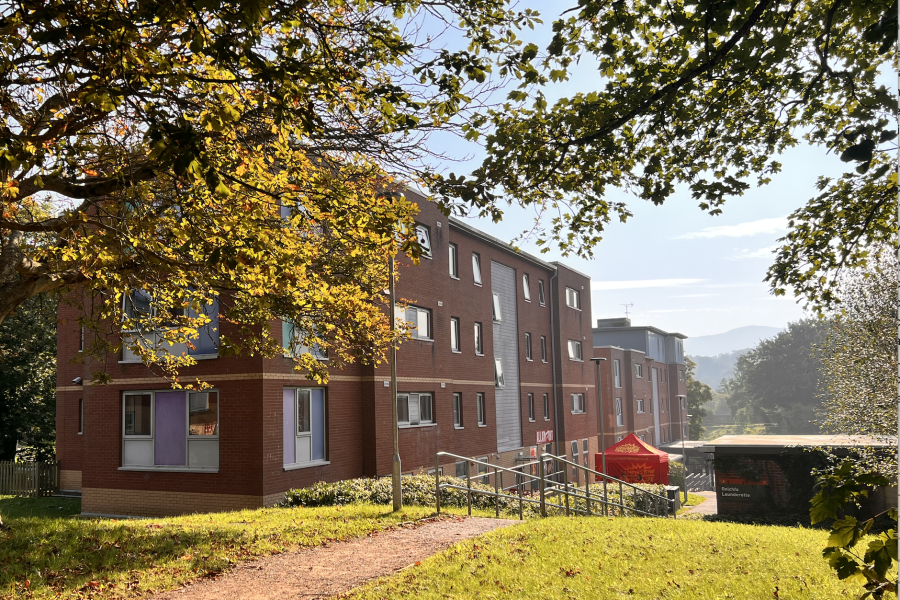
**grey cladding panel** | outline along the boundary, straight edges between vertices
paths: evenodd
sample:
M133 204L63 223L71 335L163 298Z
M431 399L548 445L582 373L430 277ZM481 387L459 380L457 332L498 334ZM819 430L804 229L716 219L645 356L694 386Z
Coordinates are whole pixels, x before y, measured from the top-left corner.
M516 303L516 276L513 268L491 261L491 279L492 293L498 293L500 298L502 318L501 323L493 323L493 337L494 357L502 359L503 363L505 384L504 388L495 390L498 452L506 451L522 447L522 440L519 389L518 338Z

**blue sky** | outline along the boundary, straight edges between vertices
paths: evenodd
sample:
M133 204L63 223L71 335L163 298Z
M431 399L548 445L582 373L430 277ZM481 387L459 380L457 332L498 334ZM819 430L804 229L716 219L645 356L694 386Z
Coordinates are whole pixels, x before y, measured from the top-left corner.
M715 334L746 325L785 326L788 322L805 317L802 309L792 297L773 297L763 279L772 261L771 251L785 231L786 217L816 194L815 183L819 175L840 175L846 166L823 148L803 145L790 150L779 158L784 168L769 184L726 202L722 215L713 217L701 210L684 189L659 207L619 191L612 191L609 197L627 200L634 216L625 223L611 222L591 261L562 256L556 248L541 256L548 260L559 260L592 277L592 318L624 316L626 303L634 324L651 325L692 336ZM505 209L505 219L497 225L486 219L472 218L470 223L502 239L511 240L532 226L533 212L510 206ZM464 173L483 156L478 146L444 135L432 139L429 145L449 155L469 159L441 164L442 170ZM583 60L574 79L545 89L549 101L580 91L600 88L603 79ZM545 6L534 6L542 12L545 26L522 35L543 48L549 38L549 26L553 18ZM539 253L532 239L517 244L525 251Z

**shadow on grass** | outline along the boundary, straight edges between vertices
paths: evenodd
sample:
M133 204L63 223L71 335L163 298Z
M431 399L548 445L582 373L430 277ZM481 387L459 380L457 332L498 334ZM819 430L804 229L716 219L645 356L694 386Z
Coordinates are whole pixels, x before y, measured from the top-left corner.
M57 515L43 502L50 499L20 501L0 499L0 508L9 518L10 531L0 533L0 598L90 597L98 594L120 596L174 588L187 581L220 573L237 562L288 550L298 546L311 546L334 540L355 537L390 526L395 523L427 516L425 510L410 510L408 514L395 514L383 506L358 506L311 509L274 508L148 520L86 520Z

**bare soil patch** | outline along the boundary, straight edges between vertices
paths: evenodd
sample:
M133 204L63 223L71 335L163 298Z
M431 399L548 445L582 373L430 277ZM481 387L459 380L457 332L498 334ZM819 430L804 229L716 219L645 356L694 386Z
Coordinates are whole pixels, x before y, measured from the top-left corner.
M293 598L311 599L332 597L346 592L372 579L387 575L418 562L449 547L455 543L517 522L509 520L456 516L407 524L400 527L372 534L366 537L273 556L240 565L230 572L212 579L200 581L183 588L151 596L151 600L206 600L217 599L270 600Z

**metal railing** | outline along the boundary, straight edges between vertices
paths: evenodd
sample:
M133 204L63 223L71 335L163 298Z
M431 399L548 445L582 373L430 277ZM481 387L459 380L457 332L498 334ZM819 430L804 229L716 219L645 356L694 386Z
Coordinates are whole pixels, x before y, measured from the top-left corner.
M548 517L548 509L555 509L569 516L575 514L605 516L626 516L633 515L660 517L675 516L674 500L604 474L559 456L544 453L536 460L510 468L446 452L437 452L435 464L435 491L436 513L441 514L441 489L454 489L466 492L468 512L471 516L473 494L495 498L495 515L499 518L501 498L518 502L518 517L523 520L524 504L538 505L541 516ZM465 461L465 486L440 482L441 456ZM487 471L477 473L477 478L494 476L494 491L472 488L472 476L471 469L472 465L485 466ZM574 467L577 475L583 472L583 477L576 477L577 481L584 481L584 488L569 482L569 467ZM591 478L601 478L602 491L591 491ZM503 487L503 473L510 473L516 483L508 487ZM538 498L526 495L526 485L533 487L537 484ZM562 465L562 468L548 470L548 463ZM630 489L630 505L626 503L625 492ZM613 487L614 497L610 497L609 487ZM528 473L535 469L536 474Z

